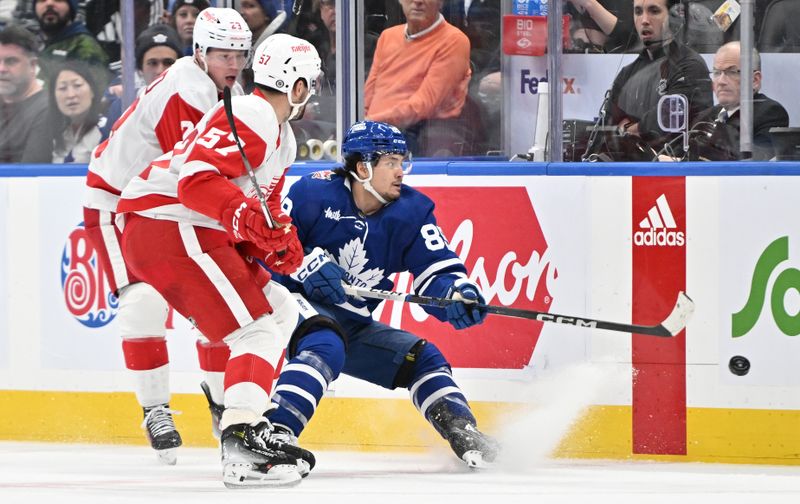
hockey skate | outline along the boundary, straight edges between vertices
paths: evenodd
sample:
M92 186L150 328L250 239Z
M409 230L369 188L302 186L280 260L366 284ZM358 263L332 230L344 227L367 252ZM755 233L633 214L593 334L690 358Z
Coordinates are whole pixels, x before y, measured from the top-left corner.
M224 410L224 406L214 402L212 398L209 385L204 380L200 385L204 394L207 399L211 416L212 426L212 434L215 439L219 440L221 437L221 432L219 426L222 415Z
M454 453L472 469L484 469L492 467L500 449L499 443L489 436L480 432L471 419L454 416L444 401L431 408L430 415L431 421L436 429L445 437Z
M144 419L141 426L144 428L148 439L152 447L156 452L159 461L168 465L175 465L177 461L177 448L182 445L182 439L176 429L172 416L173 413L180 413L169 409L168 403L156 406L143 408L144 415Z
M293 486L299 483L302 478L298 461L306 450L287 444L279 438L283 436L275 433L275 428L264 418L263 420L255 426L244 424L231 425L222 432L221 445L223 472L223 483L230 489L261 487L278 487Z
M297 449L299 454L297 461L298 466L298 470L303 478L305 478L315 466L315 458L313 453L300 447L296 436L286 426L274 424L274 438Z

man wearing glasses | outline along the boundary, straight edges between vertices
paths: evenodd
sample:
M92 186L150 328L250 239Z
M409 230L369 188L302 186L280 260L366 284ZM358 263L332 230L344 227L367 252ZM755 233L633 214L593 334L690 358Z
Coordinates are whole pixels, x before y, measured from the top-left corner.
M709 136L698 141L698 151L701 158L711 160L738 160L743 158L739 149L741 85L740 57L741 47L739 42L730 42L719 48L714 57L713 68L710 73L713 88L718 104L704 111L698 116L693 128L707 131ZM781 104L760 92L762 79L760 54L753 49L753 160L767 160L775 156L769 130L773 127L786 127L789 123L788 113Z
M609 111L612 123L618 126L619 133L640 139L657 148L668 139L657 124L657 105L661 96L671 94L684 94L689 101L691 121L700 112L713 104L707 66L700 55L678 41L680 32L684 29L680 0L632 0L634 24L638 35L644 47L637 59L622 69L615 79L611 90Z

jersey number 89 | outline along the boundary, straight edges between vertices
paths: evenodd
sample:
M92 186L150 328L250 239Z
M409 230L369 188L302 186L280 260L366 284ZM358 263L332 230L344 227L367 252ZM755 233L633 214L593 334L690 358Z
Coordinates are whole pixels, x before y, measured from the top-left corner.
M429 223L421 227L420 231L421 235L425 241L425 244L428 249L432 251L437 251L447 247L447 242L438 226Z

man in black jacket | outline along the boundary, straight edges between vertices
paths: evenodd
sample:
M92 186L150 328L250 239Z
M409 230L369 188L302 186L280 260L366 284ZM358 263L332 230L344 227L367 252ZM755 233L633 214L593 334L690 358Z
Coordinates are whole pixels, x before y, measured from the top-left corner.
M697 113L713 105L711 85L706 64L699 54L675 40L676 31L682 30L679 0L632 0L634 24L638 35L644 47L636 60L622 69L615 79L611 92L609 109L612 123L618 126L620 134L631 135L648 143L658 150L669 138L659 127L657 121L657 105L661 96L671 94L684 94L689 101L690 121L694 121Z
M52 159L52 139L43 133L48 128L47 119L48 102L46 93L42 91L42 85L36 79L37 63L36 40L30 32L20 26L10 25L0 32L0 164L11 163L49 163Z
M702 112L697 118L693 128L709 132L707 136L699 136L697 142L696 153L701 159L716 160L735 160L742 159L740 148L740 92L741 80L740 61L741 47L739 42L731 42L719 48L715 55L713 69L711 73L713 88L718 104ZM769 131L773 127L786 127L789 123L788 113L780 103L767 97L760 92L762 79L760 55L754 49L753 60L753 160L769 160L775 155Z

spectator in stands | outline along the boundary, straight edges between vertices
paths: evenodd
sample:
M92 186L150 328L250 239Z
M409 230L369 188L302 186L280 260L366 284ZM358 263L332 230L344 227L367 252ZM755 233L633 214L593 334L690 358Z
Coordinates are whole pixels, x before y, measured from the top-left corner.
M287 11L278 12L284 8L279 0L240 0L238 11L247 24L252 34L252 45L254 49L269 36L279 31L287 17ZM253 87L252 54L255 54L253 50L241 74L241 83L246 93L252 92Z
M47 131L47 98L36 78L37 66L36 39L30 32L20 26L10 25L0 32L0 163L50 163L50 146L49 137L41 132Z
M264 39L279 29L285 17L284 15L277 23L277 26L270 26L278 15L278 11L284 9L280 3L273 0L240 0L238 9L240 13L245 20L252 33L252 41L254 49ZM268 27L270 32L264 34Z
M573 16L571 27L572 31L573 47L580 52L623 52L634 47L638 42L634 28L631 4L630 0L568 0L571 5L567 6L565 13Z
M311 42L317 50L322 62L322 71L321 88L318 94L314 96L307 106L304 119L294 124L296 135L299 135L299 144L310 138L316 138L323 141L335 136L336 98L336 15L335 0L313 0L310 11L307 16L301 15L298 20L297 29L299 36ZM372 37L372 49L378 37Z
M370 120L389 123L403 129L409 143L409 150L426 155L430 154L421 140L426 121L459 118L465 103L471 74L469 40L462 32L445 21L440 11L445 0L399 0L408 23L385 29L378 40L372 67L365 85L365 117Z
M759 49L764 52L800 52L800 3L796 0L776 0L766 9L758 45Z
M109 78L107 66L108 62L108 57L93 35L88 31L83 22L75 21L78 5L78 0L33 0L36 17L40 27L45 37L45 46L38 57L41 68L40 78L47 82L53 70L65 61L79 60L88 64L94 75L93 79L104 88Z
M0 0L0 29L4 28L9 23L13 22L13 14L18 0Z
M172 6L170 18L170 24L177 32L181 40L183 48L182 55L189 55L193 54L192 40L194 24L200 12L210 6L208 0L176 0Z
M86 15L85 22L88 29L94 35L107 54L113 70L121 67L122 16L120 12L120 0L90 0L82 6ZM169 16L165 14L163 0L134 0L134 33L136 38L149 26L169 22Z
M335 0L314 0L312 7L312 11L319 16L320 22L320 29L319 36L312 41L317 49L322 61L322 66L325 80L330 84L330 89L335 89L336 75L336 13Z
M179 59L182 53L182 44L176 31L167 24L157 24L146 29L137 37L135 49L136 65L138 71L135 80L137 93L145 86L150 84L162 73ZM111 127L122 114L122 101L120 93L108 92L105 97L109 102L105 115L107 119L103 132L106 137Z
M142 32L136 40L135 52L137 68L141 74L145 85L149 85L181 56L181 43L178 33L167 25L155 25Z
M467 0L446 0L442 12L445 20L465 33L470 41L470 59L473 71L478 80L486 74L500 70L501 1L497 0L471 1Z
M690 123L703 110L710 107L713 103L710 80L707 66L701 56L691 49L674 40L674 33L680 30L680 19L670 15L670 8L677 4L679 0L632 0L634 21L637 33L644 47L635 61L623 68L614 80L609 101L611 123L617 125L620 134L633 136L646 142L658 150L667 140L657 123L657 105L661 96L669 94L683 94L688 98L690 109Z
M92 150L105 138L101 130L105 125L105 117L101 116L101 106L102 88L96 85L93 74L89 66L82 61L72 60L55 70L48 84L48 92L51 118L49 124L53 143L52 156L52 163L88 163Z
M330 94L334 96L336 85L336 13L335 0L312 0L311 8L308 14L301 14L298 19L297 28L298 36L312 43L320 55L324 77L322 95ZM364 53L365 69L370 69L378 37L378 35L367 28L364 38Z
M742 160L740 149L740 120L741 80L740 63L741 47L739 42L731 42L724 45L716 52L711 73L713 88L718 104L699 114L693 129L703 129L709 132L709 137L700 137L699 154L702 158L713 160ZM769 98L760 92L762 80L761 63L760 55L754 49L753 56L753 160L769 160L775 155L769 129L773 127L788 127L790 118L785 108L778 102Z

